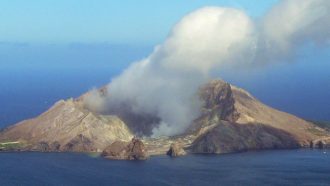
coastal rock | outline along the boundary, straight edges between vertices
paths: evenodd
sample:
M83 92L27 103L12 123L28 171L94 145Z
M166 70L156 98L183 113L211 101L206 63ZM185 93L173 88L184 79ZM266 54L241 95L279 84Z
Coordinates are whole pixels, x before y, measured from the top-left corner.
M52 143L51 142L50 147L51 151L55 152L60 151L60 147L61 147L60 143L57 141L56 141Z
M41 152L56 152L60 151L60 144L56 141L52 143L44 142L46 141L41 141L31 148L31 150ZM23 150L25 149L20 149Z
M246 124L244 125L232 123L225 121L221 121L217 126L207 132L203 135L197 138L194 142L191 148L193 153L213 153L218 154L223 153L240 152L250 150L277 149L299 148L300 146L299 142L289 133L281 130L260 124Z
M92 141L88 138L81 134L78 135L67 143L62 150L64 151L79 152L95 152L97 149L96 150L95 146Z
M128 142L120 141L115 141L109 146L104 149L101 155L104 157L111 159L127 159L127 147L129 143Z
M176 157L186 155L186 153L183 148L181 148L178 144L174 143L172 144L171 144L170 148L167 152L167 156L168 155L172 157Z
M326 138L321 138L310 142L310 148L314 148L321 149L330 148L330 137Z
M43 141L39 143L33 148L34 151L45 152L49 152L50 150L49 144L47 142L43 142Z
M138 139L134 138L133 138L131 142L116 141L106 148L103 151L101 155L106 158L120 160L146 160L148 157L145 147L142 141Z

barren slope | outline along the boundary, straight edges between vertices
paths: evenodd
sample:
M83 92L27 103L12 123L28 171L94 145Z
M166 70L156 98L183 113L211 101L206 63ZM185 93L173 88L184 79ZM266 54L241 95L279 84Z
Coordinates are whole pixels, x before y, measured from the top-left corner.
M214 80L201 87L200 94L204 104L201 110L201 116L194 121L184 134L177 136L171 136L154 139L146 136L143 140L150 155L165 154L173 142L189 151L196 153L223 153L254 149L285 148L309 147L310 142L322 139L328 139L329 135L326 131L304 120L290 114L285 113L269 107L261 103L247 92L220 80ZM141 131L152 127L147 124L154 124L154 116L141 116L134 114L126 113L126 109L119 110L117 115L101 115L88 110L82 105L85 94L76 100L70 99L65 101L61 100L47 111L34 119L23 121L6 129L0 133L0 142L18 142L24 145L22 150L57 151L101 151L115 141L130 141L134 135L141 135ZM99 90L103 94L107 94L104 88ZM143 122L135 121L139 118L143 118ZM139 123L143 123L140 128Z
M130 140L133 136L125 124L116 116L104 116L95 114L81 107L81 103L71 99L66 101L62 100L58 102L46 112L35 118L21 122L6 129L0 137L0 140L20 141L25 142L29 145L35 145L41 142L45 142L49 144L55 142L60 143L62 151L70 141L80 136L82 136L92 141L95 150L101 151L115 140Z

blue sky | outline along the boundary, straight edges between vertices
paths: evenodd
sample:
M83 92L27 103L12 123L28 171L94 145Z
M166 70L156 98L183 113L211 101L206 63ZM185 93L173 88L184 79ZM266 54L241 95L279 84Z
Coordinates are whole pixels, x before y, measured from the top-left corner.
M186 14L198 8L205 6L227 6L234 7L245 10L250 15L256 18L261 15L277 2L277 0L181 0L171 0L161 1L141 0L137 1L133 0L96 0L92 1L88 0L35 0L31 1L23 0L0 0L0 41L4 42L33 43L70 43L74 42L95 43L106 42L116 44L145 45L151 45L159 43L164 40L172 26Z

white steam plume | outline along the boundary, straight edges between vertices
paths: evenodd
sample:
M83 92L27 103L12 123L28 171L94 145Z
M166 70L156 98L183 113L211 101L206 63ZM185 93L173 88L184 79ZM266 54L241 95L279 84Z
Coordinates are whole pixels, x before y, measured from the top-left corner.
M286 0L281 2L269 11L261 23L254 23L243 11L231 8L205 7L187 15L173 28L169 36L163 44L156 47L153 53L144 60L134 63L119 76L112 80L108 87L108 96L103 98L99 97L97 92L92 93L90 97L86 99L86 105L93 110L105 109L126 104L130 105L134 113L145 113L157 116L161 119L160 125L152 131L155 136L164 135L172 135L181 133L188 127L192 120L199 116L200 103L195 94L199 86L209 80L210 72L219 69L223 65L233 64L237 65L252 64L261 60L263 63L285 57L299 44L306 42L323 42L329 40L330 32L329 18L330 6L330 0Z
M257 59L263 63L273 61L287 57L300 45L309 42L319 45L326 44L330 38L330 0L283 0L272 8L266 15L259 26L258 48Z

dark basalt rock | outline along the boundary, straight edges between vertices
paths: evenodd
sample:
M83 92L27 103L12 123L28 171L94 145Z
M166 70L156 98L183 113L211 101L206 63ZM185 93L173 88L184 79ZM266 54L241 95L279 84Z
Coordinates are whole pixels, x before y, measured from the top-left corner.
M41 142L39 142L33 149L33 150L41 152L49 152L50 151L50 147L48 143L43 141Z
M123 160L146 160L148 157L145 147L142 141L138 139L134 138L133 138L131 142L116 141L106 148L104 150L101 155L106 158L112 159Z
M217 115L220 120L231 121L229 122L234 122L238 119L239 115L236 110L234 106L235 102L231 88L230 84L227 83L221 80L214 80L209 83L202 87L201 86L200 92L200 96L201 98L204 102L203 108L204 114L206 114Z
M323 149L325 146L326 145L325 142L321 141L320 141L316 144L319 149Z
M51 143L50 147L51 151L58 152L56 151L60 151L60 148L61 146L59 142L55 141L56 142Z
M321 149L330 148L330 139L320 139L312 141L310 143L310 148L314 148Z
M111 159L123 159L127 158L126 149L127 145L128 147L128 142L120 141L115 141L109 146L104 149L101 155L102 156Z
M42 141L33 146L30 150L42 152L56 152L60 151L60 144L56 141L52 143L44 142L46 141ZM25 148L27 149L20 149L23 150L29 150L29 147Z
M93 142L88 138L81 134L79 134L64 146L62 150L64 151L79 152L95 152L97 150L94 146Z
M186 155L186 153L183 148L181 148L178 144L174 143L172 144L171 144L170 148L167 152L167 156L168 155L172 157L176 157Z

